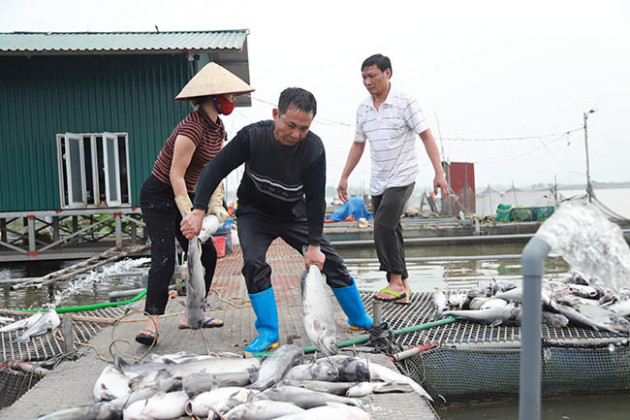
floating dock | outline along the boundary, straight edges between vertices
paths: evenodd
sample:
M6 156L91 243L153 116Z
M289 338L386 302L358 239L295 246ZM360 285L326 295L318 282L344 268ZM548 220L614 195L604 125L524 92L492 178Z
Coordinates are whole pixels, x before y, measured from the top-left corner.
M74 346L73 360L63 360L63 337L51 333L32 339L28 346L11 344L17 333L1 333L2 361L44 360L57 357L61 363L10 406L0 411L0 419L33 418L62 409L94 403L93 385L105 366L118 354L129 360L146 357L148 348L137 344L133 338L146 325L143 312L144 298L129 306L108 308L91 313L77 313L73 322ZM233 253L219 260L211 293L208 300L211 306L207 313L224 321L225 327L221 328L193 330L179 330L177 326L184 308L178 301L179 297L170 300L165 314L160 321L160 335L158 344L149 351L160 354L166 354L182 351L201 354L212 352L229 352L242 353L244 346L257 335L254 326L255 316L248 301L245 283L241 276L242 256L237 246ZM281 343L286 342L286 337L292 336L296 344L306 347L310 345L302 324L302 308L298 287L299 276L304 269L302 256L278 239L270 248L266 258L273 270L272 279L278 308ZM412 413L414 418L422 420L440 420L430 403L414 393L373 394L373 409L370 413L374 419L407 419ZM346 317L330 293L335 308L340 342L361 338L363 334L347 328ZM370 361L396 369L392 361L382 354L367 353L369 348L359 347L360 355L369 357ZM371 312L371 293L362 293L366 307ZM23 377L22 387L28 387L29 376ZM96 322L90 322L88 316L92 316ZM384 320L388 316L384 309Z

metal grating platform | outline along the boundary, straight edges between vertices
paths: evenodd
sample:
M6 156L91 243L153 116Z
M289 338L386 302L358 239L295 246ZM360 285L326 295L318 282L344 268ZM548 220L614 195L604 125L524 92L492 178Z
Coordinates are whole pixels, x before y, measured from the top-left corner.
M23 330L0 333L0 362L5 361L46 361L63 355L64 351L63 339L59 331L55 332L49 332L43 335L31 338L30 342L23 344L14 344L13 340L22 334ZM106 325L98 322L85 322L74 320L73 325L74 342L86 343ZM114 307L74 313L75 315L84 316L106 318L119 318L125 311L124 307ZM22 316L11 315L15 320L26 318L33 314L29 313Z
M409 333L401 334L398 339L399 344L406 346L436 343L445 346L488 346L492 347L509 346L520 347L521 331L520 326L500 326L492 327L463 320L458 320L453 322ZM388 303L382 305L382 314L383 320L389 322L395 330L428 323L433 320L434 311L431 292L413 293L411 303L407 305ZM579 345L594 346L620 340L620 336L606 332L599 332L591 329L571 326L555 329L542 324L542 338L545 343L556 345ZM369 312L373 304L372 292L361 292L364 303Z

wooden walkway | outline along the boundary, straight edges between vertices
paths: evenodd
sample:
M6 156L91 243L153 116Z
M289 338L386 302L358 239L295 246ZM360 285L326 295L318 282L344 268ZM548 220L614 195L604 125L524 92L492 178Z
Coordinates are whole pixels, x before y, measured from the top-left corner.
M81 356L78 360L62 362L46 377L11 406L0 411L0 419L33 418L65 408L93 403L92 389L95 381L114 354L119 354L129 360L146 356L147 347L136 345L134 338L138 331L144 327L143 299L134 305L132 310L115 326L106 326L88 342L88 346L80 346L79 351ZM161 323L159 343L150 351L161 354L183 351L199 353L230 351L241 353L245 345L256 336L254 325L255 317L248 300L245 284L241 275L242 257L236 246L233 253L219 260L209 301L211 308L208 313L223 320L225 324L224 328L205 330L179 330L176 326L183 313L183 306L178 302L181 298L171 299ZM281 343L286 343L286 337L291 336L298 345L310 346L302 322L302 309L298 288L298 278L304 267L302 257L282 241L276 241L271 246L267 259L273 270L272 280L278 307ZM391 420L413 418L421 420L439 420L430 404L414 393L373 395L372 418ZM335 306L340 341L350 340L363 334L346 329L346 318L331 293L331 298ZM369 354L370 361L396 369L393 364L386 356ZM366 307L371 314L371 303L366 301Z

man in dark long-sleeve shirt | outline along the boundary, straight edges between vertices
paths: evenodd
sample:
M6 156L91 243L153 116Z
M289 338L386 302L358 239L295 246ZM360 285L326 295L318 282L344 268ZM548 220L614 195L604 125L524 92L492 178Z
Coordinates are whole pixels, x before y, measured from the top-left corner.
M257 316L256 327L259 334L246 348L247 352L259 352L278 346L278 319L271 279L271 268L266 262L266 253L272 241L279 237L303 255L306 267L315 264L322 269L342 308L348 317L352 328L369 328L373 321L366 313L355 284L341 258L323 233L326 172L325 150L320 138L308 130L316 113L316 101L311 93L300 88L288 88L282 92L277 109L273 109L273 120L254 123L242 129L203 170L197 188L193 211L181 222L182 231L188 239L199 233L210 194L229 173L244 163L246 168L238 190L238 232L244 260L243 272L252 306Z

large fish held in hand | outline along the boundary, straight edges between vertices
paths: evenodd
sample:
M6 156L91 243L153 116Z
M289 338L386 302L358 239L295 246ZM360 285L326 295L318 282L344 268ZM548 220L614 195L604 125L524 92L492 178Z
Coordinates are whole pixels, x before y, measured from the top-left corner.
M213 215L208 215L204 217L201 233L189 240L187 255L186 304L186 315L189 328L193 329L197 329L201 328L205 319L206 294L205 291L205 269L202 264L201 259L202 250L201 245L209 239L211 235L217 231L221 224L218 218Z
M305 270L300 279L300 287L303 306L303 320L306 333L311 342L326 356L335 355L338 349L333 306L331 302L325 276L314 263L308 270Z

